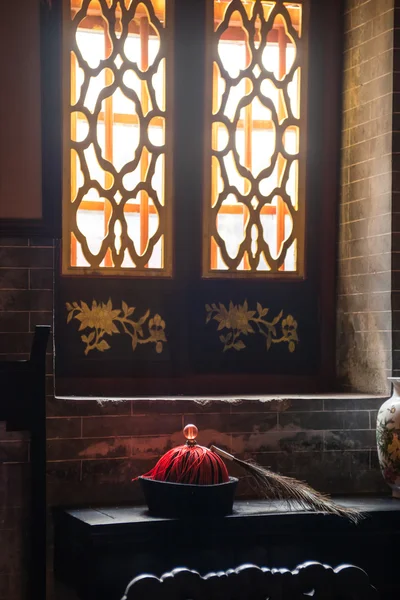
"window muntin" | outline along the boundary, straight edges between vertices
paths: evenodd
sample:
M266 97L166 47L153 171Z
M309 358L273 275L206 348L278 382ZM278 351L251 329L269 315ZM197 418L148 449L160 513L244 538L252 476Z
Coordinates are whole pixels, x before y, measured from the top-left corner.
M64 133L64 153L65 169L63 215L63 273L131 274L167 276L171 274L171 199L168 163L170 159L169 144L166 133L169 110L167 72L168 68L165 0L144 0L138 4L125 0L116 5L109 0L70 0L65 3L66 9L64 17L65 59L72 63L65 71L71 73L65 94L67 122Z
M205 189L204 222L203 276L303 276L305 223L304 188L305 162L304 158L305 106L305 72L306 56L304 27L302 23L303 3L227 0L213 0L213 36L210 41L211 53L208 60L210 67L209 76L212 81L212 98L209 108L211 134L206 152L208 162L211 153L211 176Z

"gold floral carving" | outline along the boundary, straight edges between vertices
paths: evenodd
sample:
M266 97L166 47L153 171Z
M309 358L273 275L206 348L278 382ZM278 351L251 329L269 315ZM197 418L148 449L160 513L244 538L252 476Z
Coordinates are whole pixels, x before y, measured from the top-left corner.
M287 343L289 352L294 352L299 341L297 333L297 321L290 314L283 318L283 310L275 317L270 321L266 319L269 309L263 308L261 304L257 302L257 310L249 310L247 300L242 304L234 305L231 301L228 308L222 303L217 304L205 305L207 314L206 324L212 319L218 322L217 331L228 330L225 335L220 335L220 340L223 345L223 352L233 349L238 351L247 348L241 336L257 333L265 337L267 351L271 348L272 344Z
M81 339L85 346L84 355L95 349L101 352L110 349L110 345L103 336L124 333L131 337L132 351L136 350L138 344L154 343L156 352L160 354L163 350L163 343L167 342L165 331L165 321L157 314L150 318L150 309L136 321L131 318L136 308L128 306L126 302L122 301L122 309L113 309L111 298L106 304L93 300L91 308L87 303L82 301L78 302L66 303L67 314L67 324L73 319L80 321L79 331L93 329L90 333L81 335Z

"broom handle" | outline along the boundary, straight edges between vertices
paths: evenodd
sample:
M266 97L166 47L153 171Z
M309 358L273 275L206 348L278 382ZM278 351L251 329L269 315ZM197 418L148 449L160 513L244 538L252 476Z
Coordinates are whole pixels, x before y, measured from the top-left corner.
M223 458L229 461L234 461L235 459L235 457L229 453L213 445L210 448L210 450L214 452Z

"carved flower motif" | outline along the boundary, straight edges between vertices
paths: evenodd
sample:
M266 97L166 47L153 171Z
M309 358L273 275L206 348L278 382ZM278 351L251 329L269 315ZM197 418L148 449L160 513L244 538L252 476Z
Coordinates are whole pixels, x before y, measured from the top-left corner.
M235 330L239 333L243 333L246 334L255 332L249 322L251 318L255 316L255 311L249 311L247 301L245 301L243 305L233 305L232 301L229 305L229 309L226 309L225 304L220 304L220 309L218 314L214 318L219 322L218 331L225 328Z
M292 315L288 315L287 318L283 319L282 324L282 330L284 333L285 337L290 337L297 329L297 323L294 319Z
M298 341L297 330L297 322L292 315L288 315L282 322L282 329L283 337L289 342L288 346L289 352L294 352L295 348L295 341Z
M156 342L156 346L155 348L157 353L161 353L163 348L162 343L167 341L164 330L166 325L164 320L162 319L160 315L156 314L149 322L149 331L151 340Z
M106 304L93 301L91 309L85 302L80 303L82 311L75 316L77 320L82 321L79 330L83 330L87 328L103 330L108 334L119 333L119 332L116 326L113 322L119 315L121 311L119 310L113 310L111 301L109 300Z
M165 322L158 313L148 321L150 310L146 311L138 320L131 319L136 307L129 307L125 301L122 302L122 310L113 310L111 298L107 304L93 300L91 308L84 301L71 303L66 302L67 314L67 324L73 319L80 321L79 331L87 329L93 329L91 333L80 337L85 346L85 355L95 349L102 352L110 349L110 345L103 336L124 333L131 338L132 351L135 351L138 345L150 343L154 343L156 352L160 354L163 350L163 342L168 342L164 331L166 326ZM147 338L143 327L148 323L148 334Z
M246 335L249 333L253 333L253 329L249 322L250 319L255 315L256 311L249 311L247 301L245 301L243 306L239 304L238 306L230 307L229 313L230 317L231 327L239 332L243 333Z
M267 351L271 348L272 344L283 343L287 343L290 352L294 352L298 341L297 328L297 324L292 315L288 315L282 322L283 310L271 320L266 319L269 312L269 308L265 308L257 301L257 310L249 310L247 299L243 304L235 305L230 301L228 309L222 302L218 305L214 303L204 305L207 313L206 324L212 319L218 322L217 332L225 329L230 330L227 334L218 336L223 345L223 352L232 349L239 351L246 348L244 341L238 338L242 335L254 334L256 333L265 337ZM282 331L282 335L278 337L276 325L280 323Z
M219 324L217 330L219 331L225 328L228 329L232 329L232 325L231 316L232 318L233 304L228 311L224 304L220 304L219 311L214 318Z

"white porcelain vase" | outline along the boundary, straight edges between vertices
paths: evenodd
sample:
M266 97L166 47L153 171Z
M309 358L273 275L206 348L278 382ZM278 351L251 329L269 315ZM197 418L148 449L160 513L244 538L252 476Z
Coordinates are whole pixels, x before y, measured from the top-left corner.
M379 462L383 476L386 482L392 489L392 496L400 499L400 378L388 378L393 384L393 391L392 395L381 407L378 413L376 431Z

